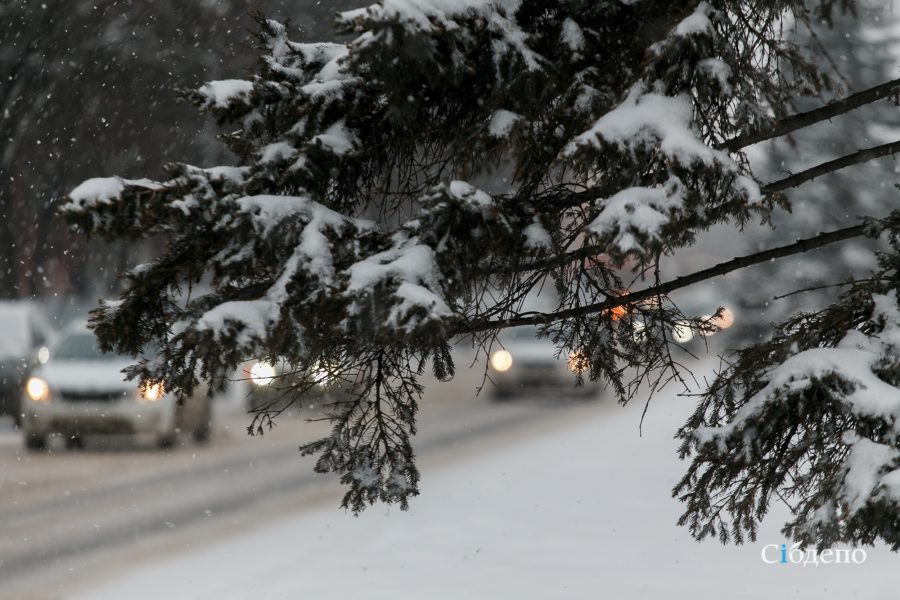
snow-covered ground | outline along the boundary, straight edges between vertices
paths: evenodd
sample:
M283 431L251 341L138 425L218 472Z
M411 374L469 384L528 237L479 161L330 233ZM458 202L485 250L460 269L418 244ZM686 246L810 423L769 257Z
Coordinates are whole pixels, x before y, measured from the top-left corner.
M80 590L74 598L87 600L180 598L219 600L254 598L380 599L427 599L696 598L896 598L898 556L882 548L868 549L864 564L764 564L760 555L765 544L782 544L780 511L764 525L758 542L736 547L711 541L699 544L675 524L680 506L668 493L682 469L674 454L672 434L690 406L690 399L658 398L651 407L642 438L638 434L639 407L575 409L564 425L426 473L423 493L407 512L376 506L357 519L331 506L273 518L270 524L185 554L175 554L115 575L96 588Z

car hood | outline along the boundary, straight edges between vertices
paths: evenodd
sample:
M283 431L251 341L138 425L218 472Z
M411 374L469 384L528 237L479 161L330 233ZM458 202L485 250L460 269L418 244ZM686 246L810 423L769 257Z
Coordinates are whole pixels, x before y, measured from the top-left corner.
M504 347L512 356L514 361L526 361L531 363L538 362L555 363L564 361L564 359L557 358L555 346L549 343L505 343ZM495 350L500 348L495 346Z
M81 391L85 392L103 390L115 390L133 388L137 389L138 385L135 381L128 381L121 370L133 363L129 361L66 361L56 362L52 360L40 368L33 374L44 379L51 388L62 388L72 391Z

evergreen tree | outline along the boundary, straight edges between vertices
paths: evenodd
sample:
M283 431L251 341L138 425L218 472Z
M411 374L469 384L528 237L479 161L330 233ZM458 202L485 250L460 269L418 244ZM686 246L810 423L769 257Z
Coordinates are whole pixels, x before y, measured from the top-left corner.
M668 280L664 260L688 249L713 225L766 221L789 202L784 193L814 177L891 151L878 147L768 183L758 181L743 149L895 94L899 83L890 82L803 114L789 115L792 100L833 90L834 84L782 36L786 23L828 18L836 2L698 0L570 0L551 4L529 0L386 0L337 18L347 43L291 42L286 26L259 17L260 66L250 79L213 81L185 95L231 130L221 137L237 157L236 165L205 168L170 163L167 180L89 179L70 193L60 209L74 226L111 239L165 239L160 258L130 271L120 300L100 305L91 321L104 347L136 355L147 341L158 342L159 356L137 364L131 374L185 393L204 379L219 389L242 361L255 356L291 365L290 393L299 398L327 372L350 385L351 394L331 403L332 434L301 449L318 456L317 471L340 473L348 488L343 504L357 511L378 500L407 505L419 482L411 441L425 363L443 380L454 374L449 342L464 335L488 352L499 330L535 324L566 354L578 355L583 377L607 379L623 403L644 383L653 390L685 376L671 328L689 319L667 298L670 292L751 265L863 236L890 240L875 272L860 279L823 312L798 316L776 328L770 340L740 351L699 399L697 411L679 433L690 468L675 492L687 505L683 520L697 537L751 538L773 498L791 502L795 516L786 531L807 542L887 540L897 544L900 444L896 428L900 312L896 295L900 214L868 215L865 221ZM520 308L530 293L550 280L559 294L556 310L531 313ZM478 183L502 171L511 181L500 193ZM255 415L250 431L262 430L274 415L264 406ZM691 328L715 330L718 320L692 318Z
M114 270L143 255L148 245L87 243L70 234L54 215L59 191L99 172L156 173L160 163L177 148L181 158L196 161L224 160L227 151L216 142L213 129L194 118L192 106L180 103L172 88L223 76L223 71L242 72L254 64L244 37L248 4L245 0L187 1L176 0L96 2L85 0L3 0L0 5L0 239L0 298L58 297L67 294L93 298L101 291L115 289ZM327 30L332 8L326 9L313 0L255 0L253 6L301 19L307 32ZM328 3L333 7L348 1Z

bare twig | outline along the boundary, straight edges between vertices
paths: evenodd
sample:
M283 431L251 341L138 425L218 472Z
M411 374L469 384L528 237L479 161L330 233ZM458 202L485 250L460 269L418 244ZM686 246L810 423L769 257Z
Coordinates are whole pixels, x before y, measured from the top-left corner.
M900 91L900 78L853 94L843 99L831 102L817 109L794 115L776 121L772 126L745 134L734 137L719 144L717 148L734 152L748 146L774 138L783 136L795 131L832 118L881 99L889 97Z
M873 282L881 279L879 278L867 278L869 279L851 280L845 282L819 285L796 290L780 295L773 297L773 300L778 300L803 293L805 293L838 287L842 287L856 284Z
M766 194L774 193L799 186L808 181L820 176L825 175L844 168L883 156L900 152L900 140L868 149L858 151L849 155L830 161L821 164L792 175L783 179L765 185L761 191Z
M540 325L570 318L599 313L620 306L637 303L658 295L665 295L679 289L750 266L772 260L806 252L832 243L865 235L867 229L867 225L856 225L798 241L794 243L745 256L736 258L670 281L621 296L611 296L602 302L584 305L551 313L535 313L526 317L516 317L505 319L475 321L463 325L458 329L457 334L469 334L483 331L527 325Z

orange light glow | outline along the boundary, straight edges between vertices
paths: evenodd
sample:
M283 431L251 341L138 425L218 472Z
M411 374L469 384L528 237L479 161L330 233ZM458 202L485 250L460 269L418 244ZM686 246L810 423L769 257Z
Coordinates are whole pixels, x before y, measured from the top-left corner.
M154 402L160 399L164 396L165 392L164 386L161 382L153 384L146 382L141 388L140 392L143 399L147 401Z
M733 325L735 321L735 316L731 310L723 307L721 311L716 316L712 316L711 323L720 329L727 329Z
M574 373L581 373L589 369L590 364L587 354L581 350L577 350L570 355L567 362L569 369Z
M627 313L627 309L625 305L621 305L610 309L609 313L610 313L612 320L617 321L624 317Z

